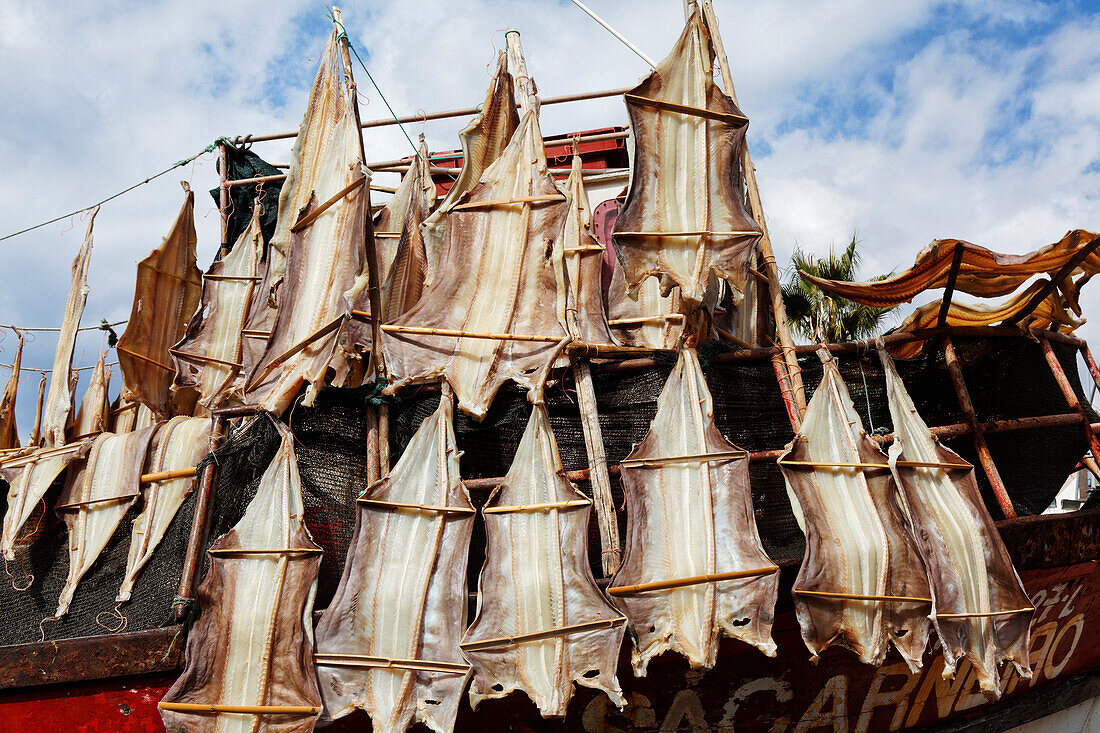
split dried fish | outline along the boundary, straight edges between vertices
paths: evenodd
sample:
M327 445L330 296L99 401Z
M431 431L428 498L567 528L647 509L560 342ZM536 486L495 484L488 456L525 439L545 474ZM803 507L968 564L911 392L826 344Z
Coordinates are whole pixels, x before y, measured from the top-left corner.
M87 276L92 246L92 230L98 206L91 213L83 243L72 264L72 282L58 339L50 382L42 418L43 444L49 448L65 445L65 433L73 404L77 373L72 370L73 352L78 329L88 293Z
M305 224L292 231L286 266L286 278L281 287L277 311L265 351L246 381L244 401L274 414L281 414L292 402L304 384L310 385L302 404L311 405L331 365L339 375L345 370L338 333L366 281L358 275L366 270L365 233L370 176L361 159L358 125L353 111L342 92L331 102L338 107L338 119L318 155L312 182L313 190L299 221Z
M890 464L905 510L913 525L916 545L928 569L933 605L932 621L944 651L944 677L954 675L958 659L965 656L972 664L983 693L999 698L998 669L1002 661L1011 661L1021 677L1030 678L1029 631L1034 611L1006 548L981 497L972 467L956 454L938 442L918 412L881 340L878 349L886 377L887 393L895 438L889 450ZM959 466L963 468L906 466L910 462Z
M319 179L340 173L329 167L332 146L344 146L343 135L336 137L336 128L347 115L348 111L339 72L338 34L334 28L327 42L291 154L290 166L280 192L275 230L270 240L264 257L262 279L250 302L242 348L242 376L247 378L264 354L273 328L289 255L292 248L292 228L320 185Z
M479 114L459 133L463 155L461 172L441 204L424 223L423 233L427 262L426 276L428 281L432 279L443 255L450 213L459 200L477 186L486 170L504 151L519 125L512 77L508 71L507 55L502 51L498 55L496 72L489 86Z
M0 537L0 554L7 560L15 560L17 547L27 539L21 536L26 524L51 486L64 469L73 461L85 457L91 445L91 440L86 440L75 444L58 448L38 448L28 455L9 459L0 464L0 476L9 486L7 496L7 511L4 516L3 531Z
M359 505L357 522L341 584L317 627L318 674L327 718L339 718L359 708L366 711L378 733L399 733L419 721L438 733L451 732L470 671L457 642L466 628L466 569L475 513L459 475L459 457L452 425L451 395L445 394L437 411L422 423L389 475L368 489Z
M415 307L394 321L393 330L382 333L386 360L394 380L386 390L390 393L402 385L444 378L453 386L461 409L477 419L484 417L496 392L509 378L530 389L535 373L555 355L555 342L567 336L551 305L557 297L551 246L560 233L565 213L565 200L549 174L535 110L527 113L504 153L488 168L477 187L467 194L449 216L446 244L439 269L448 276L432 281ZM402 327L442 329L472 336L432 335L402 331ZM531 336L545 341L485 338L485 333Z
M196 263L196 233L194 225L194 194L186 183L182 182L186 200L165 241L138 264L134 300L127 326L116 347L126 398L146 404L160 417L165 418L175 414L191 414L195 397L194 392L169 394L176 368L170 366L169 349L179 341L200 303L202 291L202 274Z
M140 481L148 446L155 428L121 435L101 434L93 443L87 462L69 476L55 509L63 518L68 529L69 571L61 592L55 616L60 617L67 612L78 584L96 560L139 495Z
M485 563L480 574L476 617L461 644L475 671L469 697L474 708L484 699L503 697L519 689L534 701L543 716L564 716L573 692L572 682L605 692L618 707L626 705L615 674L626 621L597 588L587 558L587 530L591 504L579 490L563 476L560 458L544 404L535 405L510 470L484 509L487 537Z
M724 438L713 421L713 402L695 350L685 348L658 399L658 410L647 434L623 462L621 476L628 509L628 532L623 562L611 585L625 590L614 599L630 619L635 648L631 657L636 675L644 677L649 660L670 649L684 655L692 666L710 668L715 664L721 635L739 639L774 657L777 651L771 633L779 582L778 569L763 550L754 515L749 480L748 455ZM629 586L682 581L695 581L667 588L629 590ZM742 577L718 578L714 577L746 572Z
M0 405L0 451L20 448L15 411L19 380L21 375L21 357L24 344L24 333L16 330L16 335L18 340L9 379L6 385Z
M164 536L182 504L193 490L196 479L195 475L150 482L141 487L143 506L141 513L133 520L130 545L124 578L115 601L124 602L130 599L137 578ZM208 418L191 418L179 416L165 423L155 433L144 469L149 474L170 472L195 467L210 450L212 423Z
M609 322L619 342L625 345L669 350L677 348L683 328L684 317L678 289L674 289L667 295L662 295L658 281L653 278L646 278L632 293L628 293L623 267L618 264L614 270L608 291L608 306Z
M109 415L108 393L111 373L105 366L108 351L104 350L97 361L75 417L68 430L68 443L92 437L107 430Z
M226 397L231 385L241 372L244 322L257 287L259 258L263 245L259 206L256 206L249 226L225 257L213 263L204 277L201 306L192 319L182 340L169 351L176 370L172 390L192 390L199 393L199 403L208 410L217 407Z
M166 729L202 733L306 733L312 731L320 710L321 698L313 666L313 604L321 553L304 524L304 509L293 435L279 423L282 441L242 519L210 547L210 568L199 588L197 602L202 611L188 634L184 670L162 700L161 715ZM249 706L316 706L318 713L269 712L264 714L221 712L216 713L173 710L172 703Z
M576 153L572 159L570 176L565 186L567 212L561 235L555 240L553 253L557 283L557 309L559 321L574 338L586 343L616 343L608 325L603 301L601 280L604 248L591 234L591 213L582 178L581 158Z
M838 370L825 349L818 353L824 364L824 375L807 408L801 431L779 459L794 514L806 536L805 557L793 587L795 608L804 640L814 659L828 646L839 645L853 650L865 664L882 664L890 642L914 672L919 670L930 631L928 616L930 601L928 580L884 454L864 432L861 421Z
M647 277L658 277L663 295L679 285L684 301L695 306L702 302L712 276L724 279L732 288L734 304L740 303L750 261L761 232L745 208L741 192L740 154L748 121L731 98L722 92L713 81L713 50L709 31L696 6L674 49L642 83L624 96L637 144L629 192L615 226L616 248L629 290L635 291Z

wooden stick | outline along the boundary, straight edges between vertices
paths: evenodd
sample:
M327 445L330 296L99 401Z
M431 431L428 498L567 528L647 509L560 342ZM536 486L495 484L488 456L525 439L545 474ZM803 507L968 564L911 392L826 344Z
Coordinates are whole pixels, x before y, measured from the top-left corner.
M464 674L470 670L470 665L457 663L408 659L389 658L366 655L335 653L316 653L313 658L316 664L324 666L340 666L374 668L397 669L455 674Z
M269 714L304 714L315 715L320 713L321 708L314 706L266 705L232 705L179 703L162 701L157 703L159 709L178 712L209 713L234 713L264 715Z
M217 275L203 274L203 280L222 281L259 281L263 278L256 276L245 276L223 275Z
M813 597L832 598L843 600L875 601L886 602L896 602L933 603L932 598L902 596L868 595L818 591L804 590L793 589L791 593Z
M536 195L534 196L519 197L507 199L498 199L478 201L472 201L457 205L452 208L452 211L480 208L486 208L519 204L544 203L562 201L566 201L565 197L558 195Z
M509 646L525 642L534 641L593 630L618 627L626 622L626 616L621 616L615 618L579 623L536 632L504 637L500 637L460 644L461 648L465 651L475 651L502 646Z
M592 502L586 498L582 500L570 500L522 505L511 505L491 507L486 507L482 509L483 514L497 514L531 512L558 509L571 509L591 506Z
M403 232L383 232L375 231L374 234L375 238L400 238Z
M779 465L832 468L862 468L889 469L890 465L886 463L840 462L824 462L779 460ZM973 468L970 464L962 463L944 463L900 460L894 465L905 468L934 468L968 470Z
M79 508L96 505L119 502L136 499L140 494L132 494L128 495L111 497L105 497L93 499L65 504L60 504L55 506L55 510L75 508Z
M253 329L245 329L241 331L242 336L249 338L253 338L270 339L271 333L270 331L265 331Z
M651 591L670 589L705 583L760 576L772 574L780 570L777 566L745 570L706 574L671 580L657 581L633 585L611 587L607 588L607 594L614 596L622 596Z
M1066 278L1070 277L1075 269L1100 247L1100 236L1097 236L1078 250L1058 271L1047 283L1034 294L1023 308L1003 323L1007 325L1013 325L1023 320L1035 310Z
M144 474L140 478L140 483L149 483L159 481L196 476L198 472L197 466L185 468Z
M610 478L606 453L599 421L598 408L591 368L587 358L574 360L573 368L578 404L589 467L589 472L601 544L601 567L605 576L611 576L618 570L622 555L616 511L611 491Z
M656 109L660 111L671 112L710 119L727 123L733 125L743 125L748 123L748 118L742 115L738 115L660 100L627 93L624 98L628 104L633 103L637 105Z
M956 286L957 278L961 265L964 252L964 248L960 243L956 243L954 250L952 263L942 298L937 320L937 327L943 327L947 325L947 321L951 300Z
M245 388L245 392L250 391L286 360L290 358L316 341L326 336L337 329L344 320L345 316L339 316L328 324L290 348L267 365L261 373L255 377L251 381Z
M404 333L479 339L504 340L551 343L557 343L561 341L561 337L555 337L502 333L481 332L449 329L443 329L387 324L380 327L384 331L390 333ZM358 316L360 312L352 310L352 314Z
M639 323L659 322L676 320L682 321L685 315L677 313L655 315L608 320L608 325L621 325Z
M262 555L308 554L322 554L324 549L318 548L276 548L272 549L250 548L222 548L220 549L211 549L206 552L213 556L239 556Z
M242 179L228 180L223 184L223 188L227 188L253 184L262 185L269 182L283 181L287 178L287 174L274 174L272 175L255 177Z
M356 502L366 505L383 509L397 510L398 509L440 513L447 514L475 514L476 510L463 507L457 507L426 505L386 501L363 498L359 498Z
M1032 607L982 613L935 613L936 619L971 618L984 618L1033 612L1036 609Z
M422 114L415 114L396 117L389 117L361 122L360 127L365 129L392 125L402 123L413 123L481 114L481 110L478 106L465 108ZM540 106L544 106L588 100L620 96L633 88L631 87L620 88L555 96L540 99ZM298 134L298 130L256 135L241 135L234 138L232 142L238 144L295 138ZM377 168L375 164L368 164L373 169Z
M83 443L75 443L56 448L37 452L11 459L0 461L0 467L5 468L9 468L21 466L30 463L36 463L44 459L71 452L75 452L79 450L83 447Z
M759 246L761 255L766 267L773 314L776 324L776 329L794 398L801 417L806 410L806 398L801 376L801 370L794 352L794 344L782 298L781 281L771 242L764 211L748 146L746 140L742 145L741 157L742 171L753 217L761 231ZM737 99L728 60L718 28L718 22L709 0L702 0L701 5L704 19L710 31L712 44L721 73L726 94L736 103Z
M624 459L619 465L624 468L640 468L689 463L703 463L729 460L748 457L748 451L739 450L710 453L639 459Z
M602 246L577 246L573 247L563 247L563 254L572 254L599 253L604 253L606 249Z
M300 218L291 228L291 233L296 233L301 231L307 227L332 206L360 187L368 179L364 174L345 186L344 188L320 205Z
M1069 408L1082 417L1081 426L1085 434L1086 440L1094 460L1100 462L1100 443L1090 427L1087 414L1062 367L1047 338L1042 336L1039 341L1052 374Z
M176 597L173 603L175 620L181 623L187 619L193 599L194 588L203 563L203 554L212 518L213 503L211 499L217 468L217 461L209 461L204 466L198 484L191 522L191 527ZM211 444L216 447L220 440L224 421L222 417L215 415L211 432Z
M614 236L660 237L712 236L714 237L735 236L757 236L762 233L758 231L677 231L672 232L654 231L617 231Z
M170 348L168 353L181 357L207 362L239 369L243 366L239 363L226 361L206 355L190 353Z
M1017 515L1006 488L993 461L991 453L986 442L961 371L951 337L948 335L943 338L945 362L956 393L957 400L971 429L972 438L983 469L1005 517L1014 519Z
M129 354L129 355L173 373L175 372L175 368L164 364L151 358L135 352L120 346L116 346L116 351L120 351Z

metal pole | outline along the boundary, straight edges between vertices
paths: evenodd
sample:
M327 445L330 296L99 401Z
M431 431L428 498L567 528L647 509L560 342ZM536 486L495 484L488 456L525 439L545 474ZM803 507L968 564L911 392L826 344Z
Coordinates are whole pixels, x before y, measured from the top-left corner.
M604 28L648 64L651 68L656 69L656 64L650 58L635 45L617 31L593 11L578 0L571 0L574 4Z
M189 604L194 600L194 591L202 563L201 556L206 543L211 518L213 486L216 476L216 462L210 461L204 466L199 479L199 484L193 514L192 525L180 578L180 582L174 607L174 619L181 624L189 614ZM212 442L216 445L221 436L224 420L216 415L213 419Z

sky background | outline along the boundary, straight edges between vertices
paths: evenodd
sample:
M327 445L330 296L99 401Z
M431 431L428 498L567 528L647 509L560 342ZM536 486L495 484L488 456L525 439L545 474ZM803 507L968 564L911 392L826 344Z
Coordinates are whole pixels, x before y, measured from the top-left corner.
M863 243L865 275L903 268L933 238L962 238L1002 252L1025 252L1057 240L1070 228L1100 230L1100 7L1087 2L976 1L714 0L742 107L751 120L748 137L778 259L785 264L796 247L821 255L855 237ZM291 0L85 3L0 1L0 236L97 201L199 151L220 136L296 129L330 26L326 4ZM506 27L520 30L530 72L544 96L633 85L648 72L648 66L567 1L406 0L348 3L342 10L350 38L398 115L480 104ZM96 222L84 325L125 319L131 307L136 264L167 232L182 202L181 179L195 188L200 267L206 268L218 244L218 214L207 190L218 182L212 153L104 206ZM87 223L80 215L0 243L0 324L58 326L68 289L70 265ZM681 0L589 0L589 5L655 60L667 54L683 26ZM621 97L544 108L541 127L546 135L626 123ZM412 152L401 132L392 127L367 130L368 159L389 160ZM453 149L465 118L407 125L410 136L424 131L432 150ZM49 367L56 336L39 333L24 351L24 366ZM386 117L385 104L357 68L363 119ZM1100 337L1100 285L1084 290L1083 307L1094 318L1077 333ZM20 434L29 430L38 375L26 374L21 385ZM76 365L93 365L104 339L95 331L77 342ZM287 162L291 141L256 143L255 150L268 161ZM9 330L0 342L0 361L10 363L15 340ZM392 177L378 175L375 182L393 186Z

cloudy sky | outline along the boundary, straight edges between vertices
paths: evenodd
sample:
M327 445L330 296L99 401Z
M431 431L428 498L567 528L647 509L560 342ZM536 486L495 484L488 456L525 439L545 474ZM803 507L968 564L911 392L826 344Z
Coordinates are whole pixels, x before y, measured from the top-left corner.
M785 262L795 247L822 254L856 236L864 243L867 275L905 266L930 239L955 236L1005 252L1023 252L1056 240L1069 228L1100 229L1100 12L1083 2L979 1L715 0L742 107L751 120L749 139L778 257ZM196 153L219 136L295 129L330 26L326 4L291 0L85 3L0 0L0 236L94 202ZM479 104L505 27L520 29L530 71L545 96L632 85L648 72L644 63L565 0L409 0L388 3L372 0L343 7L349 36L399 115ZM217 211L204 191L217 184L212 154L186 166L105 206L97 218L85 324L125 319L131 306L135 263L161 241L183 200L178 180L188 180L196 191L201 267L217 248ZM0 324L57 326L69 284L69 266L87 223L78 216L0 243L0 266L7 275L0 293ZM589 5L655 59L667 53L683 25L681 0L589 0ZM547 134L620 124L627 118L620 98L545 108L542 127ZM368 157L377 161L409 154L408 143L394 127L368 131ZM456 132L465 120L409 125L411 136L424 131L433 150L457 148ZM40 333L24 354L24 365L46 367L52 359L53 336ZM366 78L359 78L364 119L386 116L385 106ZM1100 337L1100 286L1085 296L1086 315L1097 314L1079 333ZM93 332L78 343L77 364L93 364L103 337ZM290 145L285 141L255 145L267 160L287 161ZM20 422L26 433L36 375L24 379ZM11 360L11 332L0 343L0 361Z

